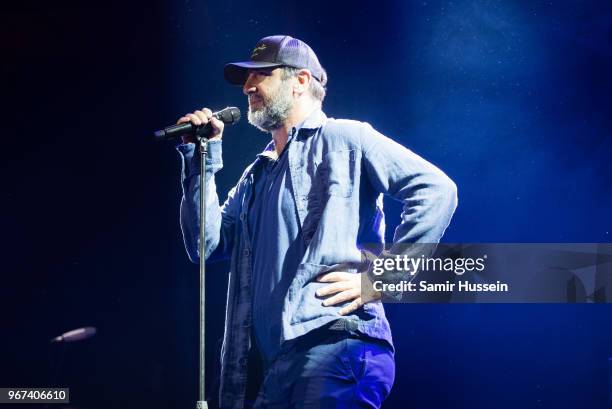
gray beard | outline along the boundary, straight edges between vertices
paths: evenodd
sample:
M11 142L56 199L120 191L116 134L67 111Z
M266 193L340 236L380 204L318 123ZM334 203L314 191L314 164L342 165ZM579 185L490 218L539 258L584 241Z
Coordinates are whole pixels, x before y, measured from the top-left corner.
M261 107L256 110L252 110L250 105L248 111L248 122L264 132L269 132L273 130L281 128L288 118L291 109L293 105L293 101L289 85L283 82L274 93L262 101Z

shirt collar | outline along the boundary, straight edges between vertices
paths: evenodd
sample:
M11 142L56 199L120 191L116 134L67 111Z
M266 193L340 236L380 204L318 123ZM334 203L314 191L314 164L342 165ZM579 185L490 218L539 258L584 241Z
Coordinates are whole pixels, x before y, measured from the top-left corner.
M320 108L316 108L303 120L296 126L292 128L292 132L288 135L287 148L292 139L297 136L302 129L307 130L315 130L323 126L327 118L324 112ZM278 158L275 148L274 142L272 139L267 145L263 151L256 156L261 157L265 157L274 160ZM312 133L308 133L309 136Z
M325 122L327 118L324 112L319 108L314 109L303 121L294 128L295 129L294 134L298 132L302 129L317 129L321 127Z

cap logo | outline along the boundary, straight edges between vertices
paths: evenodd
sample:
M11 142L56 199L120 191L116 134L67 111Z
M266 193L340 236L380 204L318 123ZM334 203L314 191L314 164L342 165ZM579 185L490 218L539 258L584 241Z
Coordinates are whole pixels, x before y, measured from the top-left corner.
M267 48L266 44L262 44L262 45L256 47L253 51L251 55L251 59L252 58L256 56L262 51L263 51Z

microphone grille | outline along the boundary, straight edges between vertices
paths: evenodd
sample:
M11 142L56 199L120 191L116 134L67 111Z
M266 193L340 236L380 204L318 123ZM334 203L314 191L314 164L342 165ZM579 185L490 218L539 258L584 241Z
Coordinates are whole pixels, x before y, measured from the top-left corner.
M218 118L222 121L227 124L233 124L237 123L240 119L241 115L240 110L236 107L227 107L219 112L218 114Z

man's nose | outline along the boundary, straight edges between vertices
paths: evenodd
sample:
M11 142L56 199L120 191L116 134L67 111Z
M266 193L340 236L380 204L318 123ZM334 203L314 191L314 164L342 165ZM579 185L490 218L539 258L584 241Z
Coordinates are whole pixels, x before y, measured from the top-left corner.
M247 95L256 91L256 87L254 85L252 81L252 73L249 73L243 86L243 92L246 96Z

